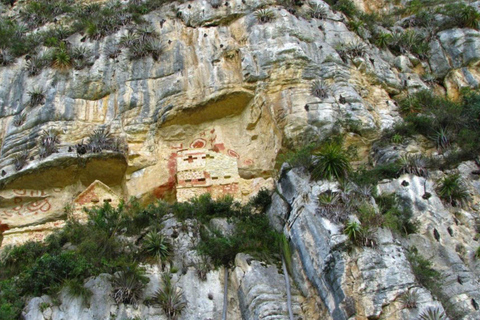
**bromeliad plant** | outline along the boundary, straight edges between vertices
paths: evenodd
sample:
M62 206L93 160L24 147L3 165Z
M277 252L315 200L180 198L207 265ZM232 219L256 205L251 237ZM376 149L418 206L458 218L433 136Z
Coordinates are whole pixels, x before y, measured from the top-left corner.
M164 264L170 260L172 253L172 246L170 242L166 238L160 234L156 230L152 230L146 235L143 241L142 248L143 251L146 256L152 258L157 261L161 264L163 269Z
M171 274L167 273L162 273L162 287L156 292L154 296L153 301L157 303L161 306L169 320L176 320L182 313L186 306L186 302L184 301L183 292L176 287L173 283L172 285Z
M466 203L469 199L469 195L467 190L459 174L454 174L447 176L440 180L437 191L441 199L445 201L449 204L453 206L461 206Z
M346 152L342 147L340 143L336 142L327 142L316 154L316 162L314 167L312 171L312 177L314 180L325 179L331 180L335 179L338 180L342 180L348 177L348 175L351 170L350 161L348 156Z

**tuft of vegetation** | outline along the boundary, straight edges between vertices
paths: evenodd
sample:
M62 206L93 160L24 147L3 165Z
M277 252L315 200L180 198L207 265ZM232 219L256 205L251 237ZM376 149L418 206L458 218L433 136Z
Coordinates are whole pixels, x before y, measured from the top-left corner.
M469 199L469 195L467 190L463 183L459 174L453 174L443 178L438 182L438 186L437 191L440 198L449 204L453 206L461 206L466 203Z
M22 169L27 163L29 158L29 153L26 149L22 151L17 155L14 160L14 163L16 171L18 171Z
M112 295L114 299L117 304L122 303L128 304L137 305L142 295L144 287L149 280L145 275L145 270L137 265L133 264L115 274L112 280L113 291Z
M159 289L155 294L153 300L154 303L158 303L164 311L167 319L172 320L176 320L181 314L186 306L186 302L184 301L183 292L173 285L171 281L171 274L167 273L162 273L162 285Z
M25 123L26 119L26 113L22 112L21 112L17 114L16 114L13 119L13 125L17 127L19 127L23 125Z
M443 311L442 311L437 307L430 307L422 311L419 318L421 320L447 320L447 317Z
M427 167L427 162L425 158L421 155L406 155L400 157L399 162L400 167L399 172L401 174L411 174L427 178L429 174Z
M321 147L319 151L315 153L316 159L315 166L312 171L312 178L316 180L322 179L326 179L330 180L334 179L339 180L345 179L351 171L350 160L346 152L342 147L340 143L333 141L327 143Z
M58 152L56 145L60 143L60 141L58 135L58 131L52 128L48 128L50 129L44 130L40 136L39 151L39 155L42 159L47 157L54 153Z
M311 86L311 94L316 97L322 99L324 99L328 97L329 96L330 88L323 80L314 80Z
M440 273L432 268L432 263L420 255L415 247L410 248L407 254L407 258L409 261L414 275L417 281L423 286L431 291L437 287L441 277Z
M172 246L170 242L164 237L155 230L151 230L153 231L148 232L144 238L142 244L142 249L144 253L147 257L153 258L155 262L160 262L162 266L169 261L172 254Z
M270 22L274 20L275 19L275 15L273 11L270 9L260 9L255 12L254 15L257 18L258 22L262 23L262 24Z
M407 309L417 308L417 305L419 297L417 290L413 289L414 290L409 290L402 295L400 299L403 305L403 308L409 308Z
M29 103L32 108L45 103L45 96L44 91L38 88L34 88L33 90L28 92L29 97L30 95L30 99Z
M67 294L75 298L79 298L84 305L89 306L89 301L93 294L91 290L85 287L83 281L80 279L66 279L62 284L62 285L66 290Z

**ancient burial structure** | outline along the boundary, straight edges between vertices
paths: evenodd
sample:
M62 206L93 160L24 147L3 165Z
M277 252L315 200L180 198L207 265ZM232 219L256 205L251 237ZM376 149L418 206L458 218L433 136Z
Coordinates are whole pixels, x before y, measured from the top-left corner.
M95 207L99 207L104 205L104 203L109 203L113 208L119 205L122 198L115 193L112 189L102 182L98 180L96 180L91 184L73 200L73 207L70 214L68 218L75 219L79 221L86 221L88 217L85 210L91 209Z
M177 152L176 165L177 163L177 182L176 189L177 201L185 201L193 197L206 193L210 193L213 198L229 195L239 199L239 181L240 177L238 173L237 158L235 157L211 150L203 149L186 149Z

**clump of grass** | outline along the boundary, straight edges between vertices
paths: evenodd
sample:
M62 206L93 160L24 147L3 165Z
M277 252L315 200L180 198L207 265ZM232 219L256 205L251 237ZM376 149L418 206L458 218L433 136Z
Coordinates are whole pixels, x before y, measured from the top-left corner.
M16 171L18 171L22 169L27 163L29 158L29 153L26 149L22 151L15 157L14 162L15 167Z
M399 173L403 174L407 173L408 174L413 174L422 177L428 177L429 173L427 167L427 162L425 158L421 155L410 155L408 154L400 157L399 162L400 166Z
M13 119L13 125L17 127L19 127L23 125L25 123L26 119L26 113L22 112L21 112L17 114L16 114Z
M40 150L39 152L40 158L45 158L49 156L54 153L58 152L58 149L56 145L60 143L58 132L58 131L52 128L47 129L43 131L40 137L40 144L39 148Z
M66 290L68 294L72 297L80 298L82 304L89 305L89 301L93 294L91 290L85 287L83 281L79 279L67 279L63 282L62 286L67 289Z

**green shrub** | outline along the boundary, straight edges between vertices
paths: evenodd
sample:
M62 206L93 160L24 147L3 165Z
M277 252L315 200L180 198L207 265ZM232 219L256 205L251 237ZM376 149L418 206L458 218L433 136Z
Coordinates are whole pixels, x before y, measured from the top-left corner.
M320 151L316 153L316 161L315 166L312 170L312 178L316 180L320 179L324 179L333 180L331 179L341 180L347 177L351 170L349 157L340 144L336 142L329 142L321 147Z
M463 183L459 174L454 174L447 176L442 179L438 182L438 186L437 191L441 199L454 206L460 206L469 200L469 195L467 190Z
M437 287L440 279L440 273L432 268L432 263L428 260L423 257L419 254L417 249L412 247L407 254L407 258L409 261L414 275L417 281L426 288L431 291Z
M312 154L315 148L315 144L308 144L296 150L287 152L287 153L279 156L278 163L282 164L285 162L289 164L293 168L304 168L308 170L312 169L314 165Z
M82 304L89 306L89 301L93 294L91 290L85 287L84 284L83 280L79 279L67 279L62 283L62 287L66 288L66 292L72 297L80 298Z
M264 188L263 188L259 190L259 191L255 196L250 199L249 204L253 206L255 208L260 212L266 212L267 208L271 205L272 199L271 193L268 189Z
M24 276L22 279L22 286L25 292L26 293L30 293L34 296L39 296L46 293L55 292L63 281L65 279L78 277L87 273L90 267L84 258L75 254L73 251L59 253L58 255L53 255L46 253L39 258L28 271L26 271Z
M32 108L33 108L44 103L45 101L45 96L44 91L38 88L34 88L33 90L27 92L30 97L30 101L29 103Z

